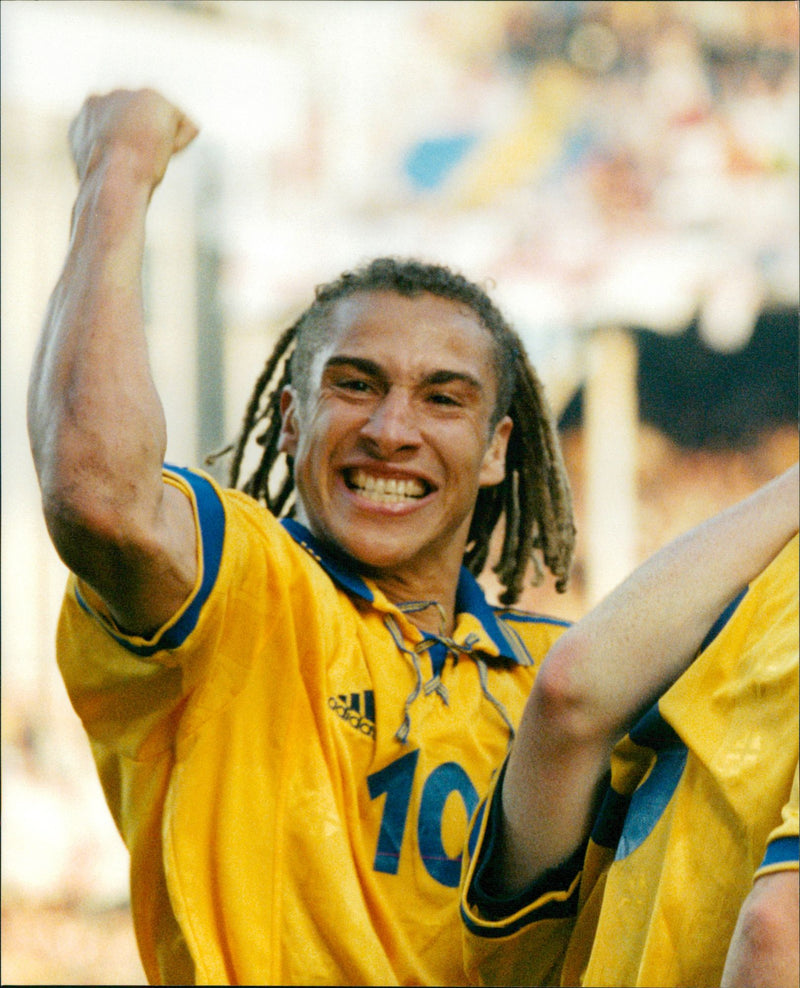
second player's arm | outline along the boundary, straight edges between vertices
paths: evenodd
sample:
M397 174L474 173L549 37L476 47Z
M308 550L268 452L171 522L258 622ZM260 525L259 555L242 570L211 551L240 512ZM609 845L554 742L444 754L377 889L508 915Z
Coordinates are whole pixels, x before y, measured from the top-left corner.
M559 639L544 661L528 701L506 769L502 793L501 851L495 864L497 888L509 893L519 892L546 871L567 859L580 845L590 830L598 788L607 773L612 746L629 728L633 719L668 687L691 662L708 631L723 609L774 557L798 529L798 470L796 465L749 498L673 541L641 566L610 595Z
M194 523L189 503L177 490L162 483L161 472L167 437L163 411L151 375L144 332L141 276L147 206L172 154L195 136L193 126L157 93L118 93L88 101L71 130L71 144L80 182L65 265L51 297L31 376L28 404L29 431L47 525L56 548L68 567L86 581L104 600L115 620L129 632L147 635L176 612L194 584L196 568Z
M800 925L798 921L798 870L774 872L757 878L741 909L729 949L722 978L723 988L796 988L800 971L798 940Z

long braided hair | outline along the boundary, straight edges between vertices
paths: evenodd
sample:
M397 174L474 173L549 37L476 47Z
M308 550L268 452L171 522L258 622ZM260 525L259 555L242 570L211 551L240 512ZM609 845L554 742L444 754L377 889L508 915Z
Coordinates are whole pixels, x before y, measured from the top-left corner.
M514 421L506 455L506 476L499 485L480 488L469 532L463 564L476 577L486 565L492 535L503 517L503 538L499 558L493 568L503 588L500 601L509 606L520 597L529 563L533 562L535 584L543 578L540 556L554 576L559 593L567 587L575 540L571 493L553 420L537 375L529 362L520 339L485 292L475 284L444 266L394 258L379 258L316 289L314 302L280 337L253 389L237 440L215 457L232 451L228 482L263 503L277 517L293 515L295 492L291 461L277 450L281 425L280 398L283 387L294 383L302 403L311 361L327 335L327 316L338 301L357 293L388 290L409 298L424 292L469 306L491 335L498 391L491 429L507 414ZM246 481L239 481L245 455L253 442L264 448L256 467Z

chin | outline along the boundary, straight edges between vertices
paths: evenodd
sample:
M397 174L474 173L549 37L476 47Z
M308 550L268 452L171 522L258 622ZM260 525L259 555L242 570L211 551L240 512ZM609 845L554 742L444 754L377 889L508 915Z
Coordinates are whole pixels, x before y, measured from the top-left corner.
M391 571L407 565L409 561L407 551L403 551L396 548L383 548L373 546L356 545L344 547L345 551L354 561L359 569L366 574Z

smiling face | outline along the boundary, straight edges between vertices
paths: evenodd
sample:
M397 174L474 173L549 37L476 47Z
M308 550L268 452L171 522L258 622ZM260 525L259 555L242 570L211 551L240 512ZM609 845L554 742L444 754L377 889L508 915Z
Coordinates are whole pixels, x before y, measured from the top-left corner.
M432 586L428 599L437 599L438 585L455 587L478 489L502 481L511 419L505 418L491 429L496 392L490 335L469 308L428 293L409 298L387 291L354 294L336 303L329 316L329 340L314 357L303 402L292 388L283 393L281 448L293 458L301 518L316 537L351 556L365 573L414 586Z

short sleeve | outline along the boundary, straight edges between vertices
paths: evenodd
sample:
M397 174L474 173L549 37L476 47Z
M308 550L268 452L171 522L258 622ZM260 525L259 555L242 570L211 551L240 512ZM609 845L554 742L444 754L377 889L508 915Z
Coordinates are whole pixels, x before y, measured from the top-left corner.
M756 873L755 878L779 871L798 870L798 794L800 786L798 780L798 769L796 766L790 797L783 809L781 822L771 833L768 839L764 858Z
M493 887L491 872L492 856L496 846L500 816L499 804L504 765L474 817L462 879L461 915L464 924L466 969L471 979L480 984L556 985L575 922L584 848L580 848L565 864L549 872L521 893L511 897L500 896Z

